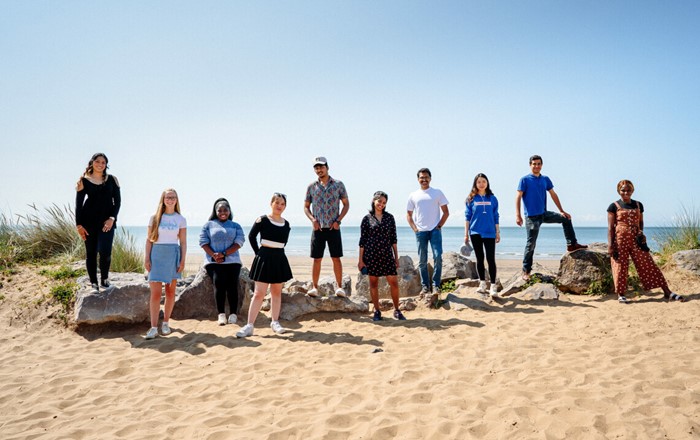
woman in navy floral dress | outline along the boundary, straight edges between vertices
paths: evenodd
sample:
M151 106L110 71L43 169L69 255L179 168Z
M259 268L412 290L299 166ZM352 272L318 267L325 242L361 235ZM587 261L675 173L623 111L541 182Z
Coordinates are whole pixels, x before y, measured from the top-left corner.
M359 245L359 257L358 268L363 273L369 275L369 283L371 298L375 309L373 320L378 321L382 319L379 303L378 286L379 277L385 276L390 287L391 295L394 307L394 318L401 320L406 320L399 310L399 291L397 275L397 270L399 263L395 218L389 213L385 211L388 195L381 191L377 191L373 196L370 212L363 219L361 225L361 233Z

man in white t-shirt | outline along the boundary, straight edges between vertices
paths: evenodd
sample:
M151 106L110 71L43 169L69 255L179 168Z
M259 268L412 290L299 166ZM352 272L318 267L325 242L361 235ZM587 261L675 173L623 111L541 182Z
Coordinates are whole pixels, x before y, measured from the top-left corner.
M432 303L440 292L442 257L442 242L441 229L449 216L448 201L440 189L430 188L431 174L429 168L421 168L417 174L420 189L410 194L407 205L407 219L410 226L416 234L419 259L419 270L422 287L421 295L428 303ZM428 243L432 249L434 268L432 283L432 289L433 295L430 295L430 279L427 265L428 249Z

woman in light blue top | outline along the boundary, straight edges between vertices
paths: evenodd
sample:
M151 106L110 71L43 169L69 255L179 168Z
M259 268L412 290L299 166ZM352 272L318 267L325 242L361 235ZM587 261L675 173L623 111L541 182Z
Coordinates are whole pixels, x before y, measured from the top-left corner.
M186 220L180 213L180 209L178 195L174 189L170 188L162 192L156 214L152 216L149 222L146 244L144 266L149 273L148 278L151 293L150 298L150 314L151 326L146 335L145 339L152 339L158 336L158 323L162 290L165 285L165 295L164 316L160 334L167 335L171 333L169 319L173 309L175 300L176 280L180 278L185 265L186 246Z
M232 221L232 216L229 202L224 198L220 198L215 201L209 221L204 224L200 236L199 243L205 252L207 260L205 268L214 285L219 325L236 324L239 302L238 286L240 272L242 265L239 250L246 241L242 227L237 223ZM225 311L225 300L228 299L230 313L227 321Z
M477 270L480 280L480 285L477 291L486 298L486 288L484 256L487 260L491 286L490 291L491 297L498 297L498 289L496 283L496 273L495 246L500 240L498 201L490 188L489 180L485 174L480 173L475 176L471 191L466 201L465 220L465 244L468 244L471 239L477 261Z

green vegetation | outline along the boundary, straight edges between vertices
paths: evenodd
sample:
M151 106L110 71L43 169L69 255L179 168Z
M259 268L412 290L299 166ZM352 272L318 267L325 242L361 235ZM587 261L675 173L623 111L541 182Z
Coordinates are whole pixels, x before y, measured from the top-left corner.
M84 259L85 251L83 243L76 231L73 210L68 206L60 207L56 205L46 208L43 213L34 205L30 205L31 211L27 214L17 216L17 220L13 221L5 215L0 215L0 271L10 267L17 262L31 262L44 263L69 262ZM143 256L141 250L136 245L132 236L121 227L116 233L113 247L111 268L113 272L141 271Z
M55 280L62 280L72 278L76 278L87 273L84 269L75 270L66 265L63 265L58 268L53 270L48 269L44 269L39 272L42 275L47 276Z
M659 245L659 262L662 266L671 260L671 256L676 252L684 250L700 249L700 212L695 209L689 209L682 205L680 212L671 227L664 229L653 237Z
M440 288L442 292L447 293L452 292L456 290L456 287L455 280L449 280L442 283L441 288Z

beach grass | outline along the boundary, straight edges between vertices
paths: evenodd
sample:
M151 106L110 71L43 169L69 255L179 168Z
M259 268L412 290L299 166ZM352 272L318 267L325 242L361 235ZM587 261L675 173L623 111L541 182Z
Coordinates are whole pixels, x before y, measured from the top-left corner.
M42 210L32 204L27 214L19 215L13 220L4 214L0 215L0 269L10 267L15 263L28 262L51 264L64 264L85 258L85 248L75 229L74 213L70 206L52 205ZM142 270L143 253L136 245L133 237L121 227L115 235L112 253L111 270L115 272L130 272Z
M681 210L670 227L662 229L654 238L658 245L659 264L664 265L670 261L672 256L676 252L685 250L700 249L700 212L695 208L688 208L681 205Z

